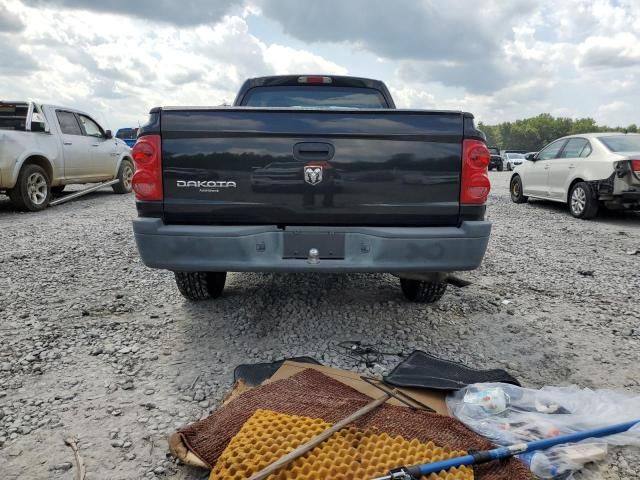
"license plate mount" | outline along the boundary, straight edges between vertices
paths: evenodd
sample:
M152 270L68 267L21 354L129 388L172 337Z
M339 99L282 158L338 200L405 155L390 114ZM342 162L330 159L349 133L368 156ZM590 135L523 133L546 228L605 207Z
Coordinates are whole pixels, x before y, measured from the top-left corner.
M302 232L290 231L284 233L284 245L283 258L288 259L307 259L311 249L318 249L320 259L344 259L345 255L345 234L328 231L324 232Z

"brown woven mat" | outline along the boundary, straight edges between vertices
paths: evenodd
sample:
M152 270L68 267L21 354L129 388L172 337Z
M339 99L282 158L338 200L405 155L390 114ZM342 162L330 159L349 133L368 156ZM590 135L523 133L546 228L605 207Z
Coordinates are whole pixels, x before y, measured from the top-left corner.
M257 387L240 395L207 418L187 426L179 432L186 446L209 466L213 466L230 441L238 432L242 426L257 409L271 410L287 414L318 418L330 423L339 421L371 401L369 397L315 370L307 369L287 379L277 381ZM457 450L484 450L492 446L489 441L466 428L462 423L453 418L386 404L353 423L358 428L376 428L391 435L400 435L409 440L415 438L423 442L430 441ZM525 465L514 459L490 463L475 470L477 478L491 480L528 480L533 478Z

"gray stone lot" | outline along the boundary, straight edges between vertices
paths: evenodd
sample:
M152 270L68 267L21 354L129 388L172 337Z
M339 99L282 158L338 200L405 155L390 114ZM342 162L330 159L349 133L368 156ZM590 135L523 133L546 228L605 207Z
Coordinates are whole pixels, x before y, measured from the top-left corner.
M105 190L34 215L15 212L5 197L0 196L0 469L3 479L72 479L76 468L72 450L64 444L64 437L76 436L90 479L174 478L205 479L207 473L178 465L167 458L166 435L180 426L207 415L230 389L235 365L306 354L330 365L376 374L388 371L400 358L389 354L370 367L335 348L340 341L359 340L386 352L409 352L416 348L479 368L504 367L529 387L573 384L595 388L612 388L640 393L640 254L630 254L640 248L640 215L607 213L594 221L574 220L564 206L536 200L524 205L512 204L508 197L508 172L492 172L493 189L488 210L494 229L486 258L480 270L459 274L474 283L462 289L451 287L439 304L411 305L402 298L397 279L389 275L231 274L222 299L192 304L178 295L171 273L147 269L139 260L129 222L135 215L133 195L119 196ZM591 470L590 478L621 479L640 478L639 449L613 450L605 464Z

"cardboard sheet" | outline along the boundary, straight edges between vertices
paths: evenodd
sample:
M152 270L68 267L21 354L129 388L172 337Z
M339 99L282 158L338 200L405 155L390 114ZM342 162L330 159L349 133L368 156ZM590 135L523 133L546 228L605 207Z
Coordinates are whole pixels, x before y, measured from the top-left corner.
M277 380L285 379L303 370L311 368L320 372L351 387L360 392L372 398L377 398L384 394L382 391L372 386L360 378L360 374L353 372L330 367L286 361L281 367L266 383ZM412 398L430 407L437 413L442 415L449 416L445 400L446 396L444 391L423 389L395 388ZM388 401L389 404L407 406L403 403L393 398Z

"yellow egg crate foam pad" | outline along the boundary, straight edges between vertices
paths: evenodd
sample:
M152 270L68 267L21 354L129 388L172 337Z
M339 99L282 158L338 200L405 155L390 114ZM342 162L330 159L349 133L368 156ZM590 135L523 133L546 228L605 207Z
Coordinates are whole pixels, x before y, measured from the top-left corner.
M268 480L353 480L368 479L385 474L392 468L432 462L464 455L465 451L455 451L437 446L432 442L422 443L416 439L409 441L400 436L392 437L383 432L348 427L336 433L320 445L270 476ZM222 453L210 474L210 480L245 480L330 427L329 423L313 418L283 414L268 410L257 410L244 425ZM430 480L470 480L474 478L473 471L470 467L462 467L424 477Z

